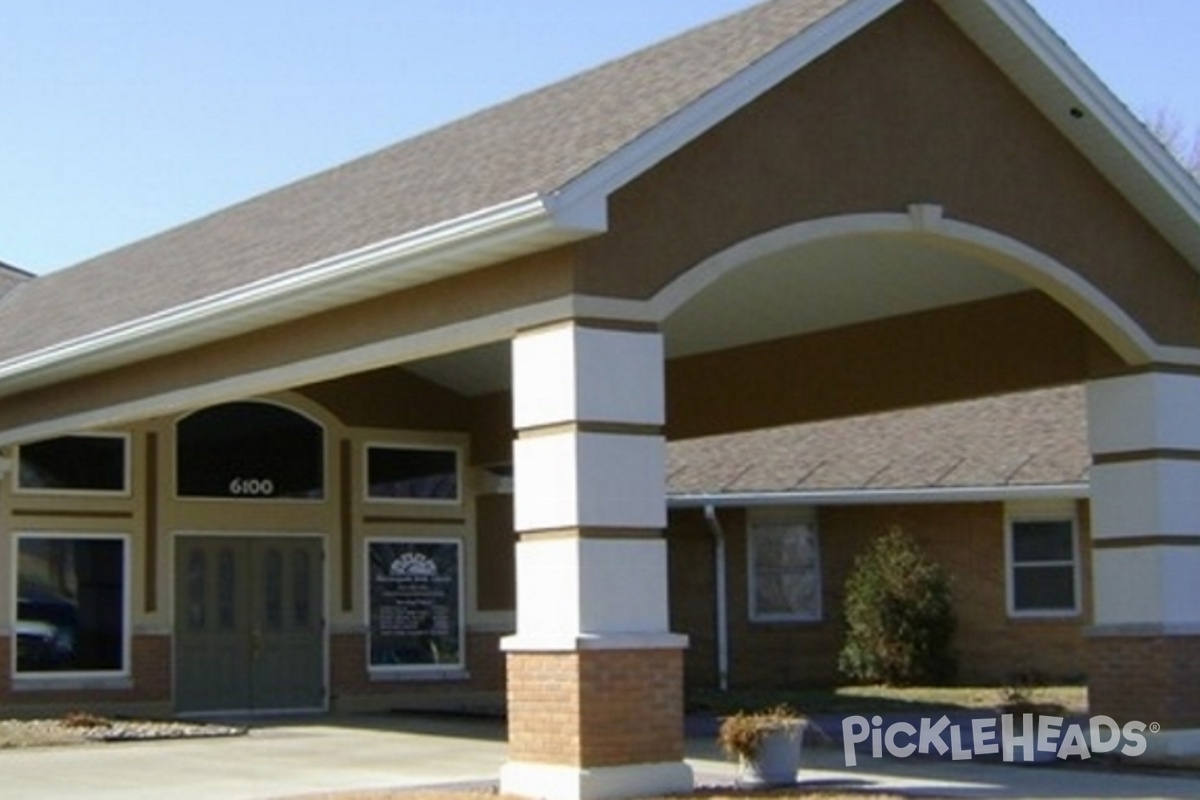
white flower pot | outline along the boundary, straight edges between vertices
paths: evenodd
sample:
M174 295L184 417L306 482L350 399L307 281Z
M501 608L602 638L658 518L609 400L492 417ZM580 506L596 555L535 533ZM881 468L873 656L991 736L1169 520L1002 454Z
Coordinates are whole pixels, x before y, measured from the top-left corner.
M800 762L801 747L805 723L798 722L771 730L764 735L754 758L744 758L740 760L738 781L739 785L754 786L778 786L795 784Z

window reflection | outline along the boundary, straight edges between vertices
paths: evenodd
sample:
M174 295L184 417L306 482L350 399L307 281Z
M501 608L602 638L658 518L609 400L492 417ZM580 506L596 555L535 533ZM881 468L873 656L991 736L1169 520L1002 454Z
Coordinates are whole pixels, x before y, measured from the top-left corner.
M125 669L124 659L126 634L125 604L126 600L125 541L113 538L23 537L18 540L18 581L16 627L18 652L16 668L19 673L56 672L118 671Z

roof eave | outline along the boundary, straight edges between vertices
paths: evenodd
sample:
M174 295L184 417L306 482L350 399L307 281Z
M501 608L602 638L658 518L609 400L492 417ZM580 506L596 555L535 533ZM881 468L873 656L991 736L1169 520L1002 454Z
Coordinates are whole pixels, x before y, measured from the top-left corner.
M939 0L942 9L1022 90L1041 111L1147 218L1200 272L1200 183L1195 180L1025 0L981 0L975 3ZM577 203L594 204L629 182L898 5L901 0L860 0L848 3L561 187L554 195L555 206L566 209ZM1083 111L1083 117L1071 116L1073 107Z
M464 216L302 266L274 276L0 362L0 395L8 395L39 386L213 341L360 301L380 294L418 286L601 233L607 225L604 207L585 203L561 210L552 208L541 195L531 194Z
M1026 0L981 0L977 4L939 0L940 7L1020 88L1049 121L1107 178L1195 268L1200 272L1200 182L1196 181L1102 80L1082 61Z
M892 488L884 489L852 488L816 490L674 493L668 495L668 507L677 509L715 507L816 506L953 503L972 503L1066 499L1087 499L1090 495L1089 483L1084 482L1018 485Z

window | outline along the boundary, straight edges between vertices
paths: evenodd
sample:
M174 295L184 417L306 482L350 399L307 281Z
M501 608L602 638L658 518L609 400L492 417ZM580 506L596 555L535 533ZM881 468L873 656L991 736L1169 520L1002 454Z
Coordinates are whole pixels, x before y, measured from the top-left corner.
M1056 616L1077 614L1080 609L1077 548L1074 522L1070 519L1019 519L1010 521L1007 552L1009 569L1008 582L1009 614L1015 616Z
M17 452L16 487L18 491L66 493L82 492L87 493L128 494L128 436L120 434L79 434L59 437L21 445Z
M415 670L460 670L464 667L465 623L463 612L464 588L462 542L455 539L375 539L367 542L367 604L369 621L368 658L369 668L394 671Z
M177 494L185 498L256 499L321 499L324 495L324 436L321 426L295 411L269 403L245 401L223 404L194 413L180 421L177 427Z
M127 670L128 637L126 540L119 536L58 536L19 534L17 538L17 589L15 623L17 638L16 671L19 675L73 673L121 673Z
M459 453L455 448L378 445L368 445L366 449L367 498L371 500L393 501L460 502Z
M760 622L779 621L818 621L822 616L819 547L815 526L806 522L753 522L749 531L749 604L751 620Z

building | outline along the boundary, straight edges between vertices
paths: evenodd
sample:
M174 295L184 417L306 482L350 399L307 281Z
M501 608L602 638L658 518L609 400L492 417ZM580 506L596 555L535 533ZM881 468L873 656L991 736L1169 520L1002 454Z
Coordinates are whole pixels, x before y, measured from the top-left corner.
M856 558L873 538L898 525L948 572L958 627L953 647L961 679L971 683L1074 682L1084 679L1088 670L1085 630L1091 619L1089 484L1090 459L1083 387L1072 385L672 443L668 447L670 518L668 529L672 629L689 635L685 677L692 687L745 687L837 683L837 657L843 641L843 587Z
M508 793L597 798L687 787L680 717L686 639L669 626L665 442L1071 384L1085 385L1089 453L1091 622L1084 635L1090 696L1096 712L1161 723L1157 746L1176 753L1200 747L1200 695L1189 675L1200 645L1199 520L1200 438L1200 188L1022 0L776 0L392 147L52 275L18 282L0 300L0 442L9 469L0 498L0 618L9 670L0 675L0 701L8 710L106 705L164 711L392 706L413 695L506 688L511 749L501 782Z

